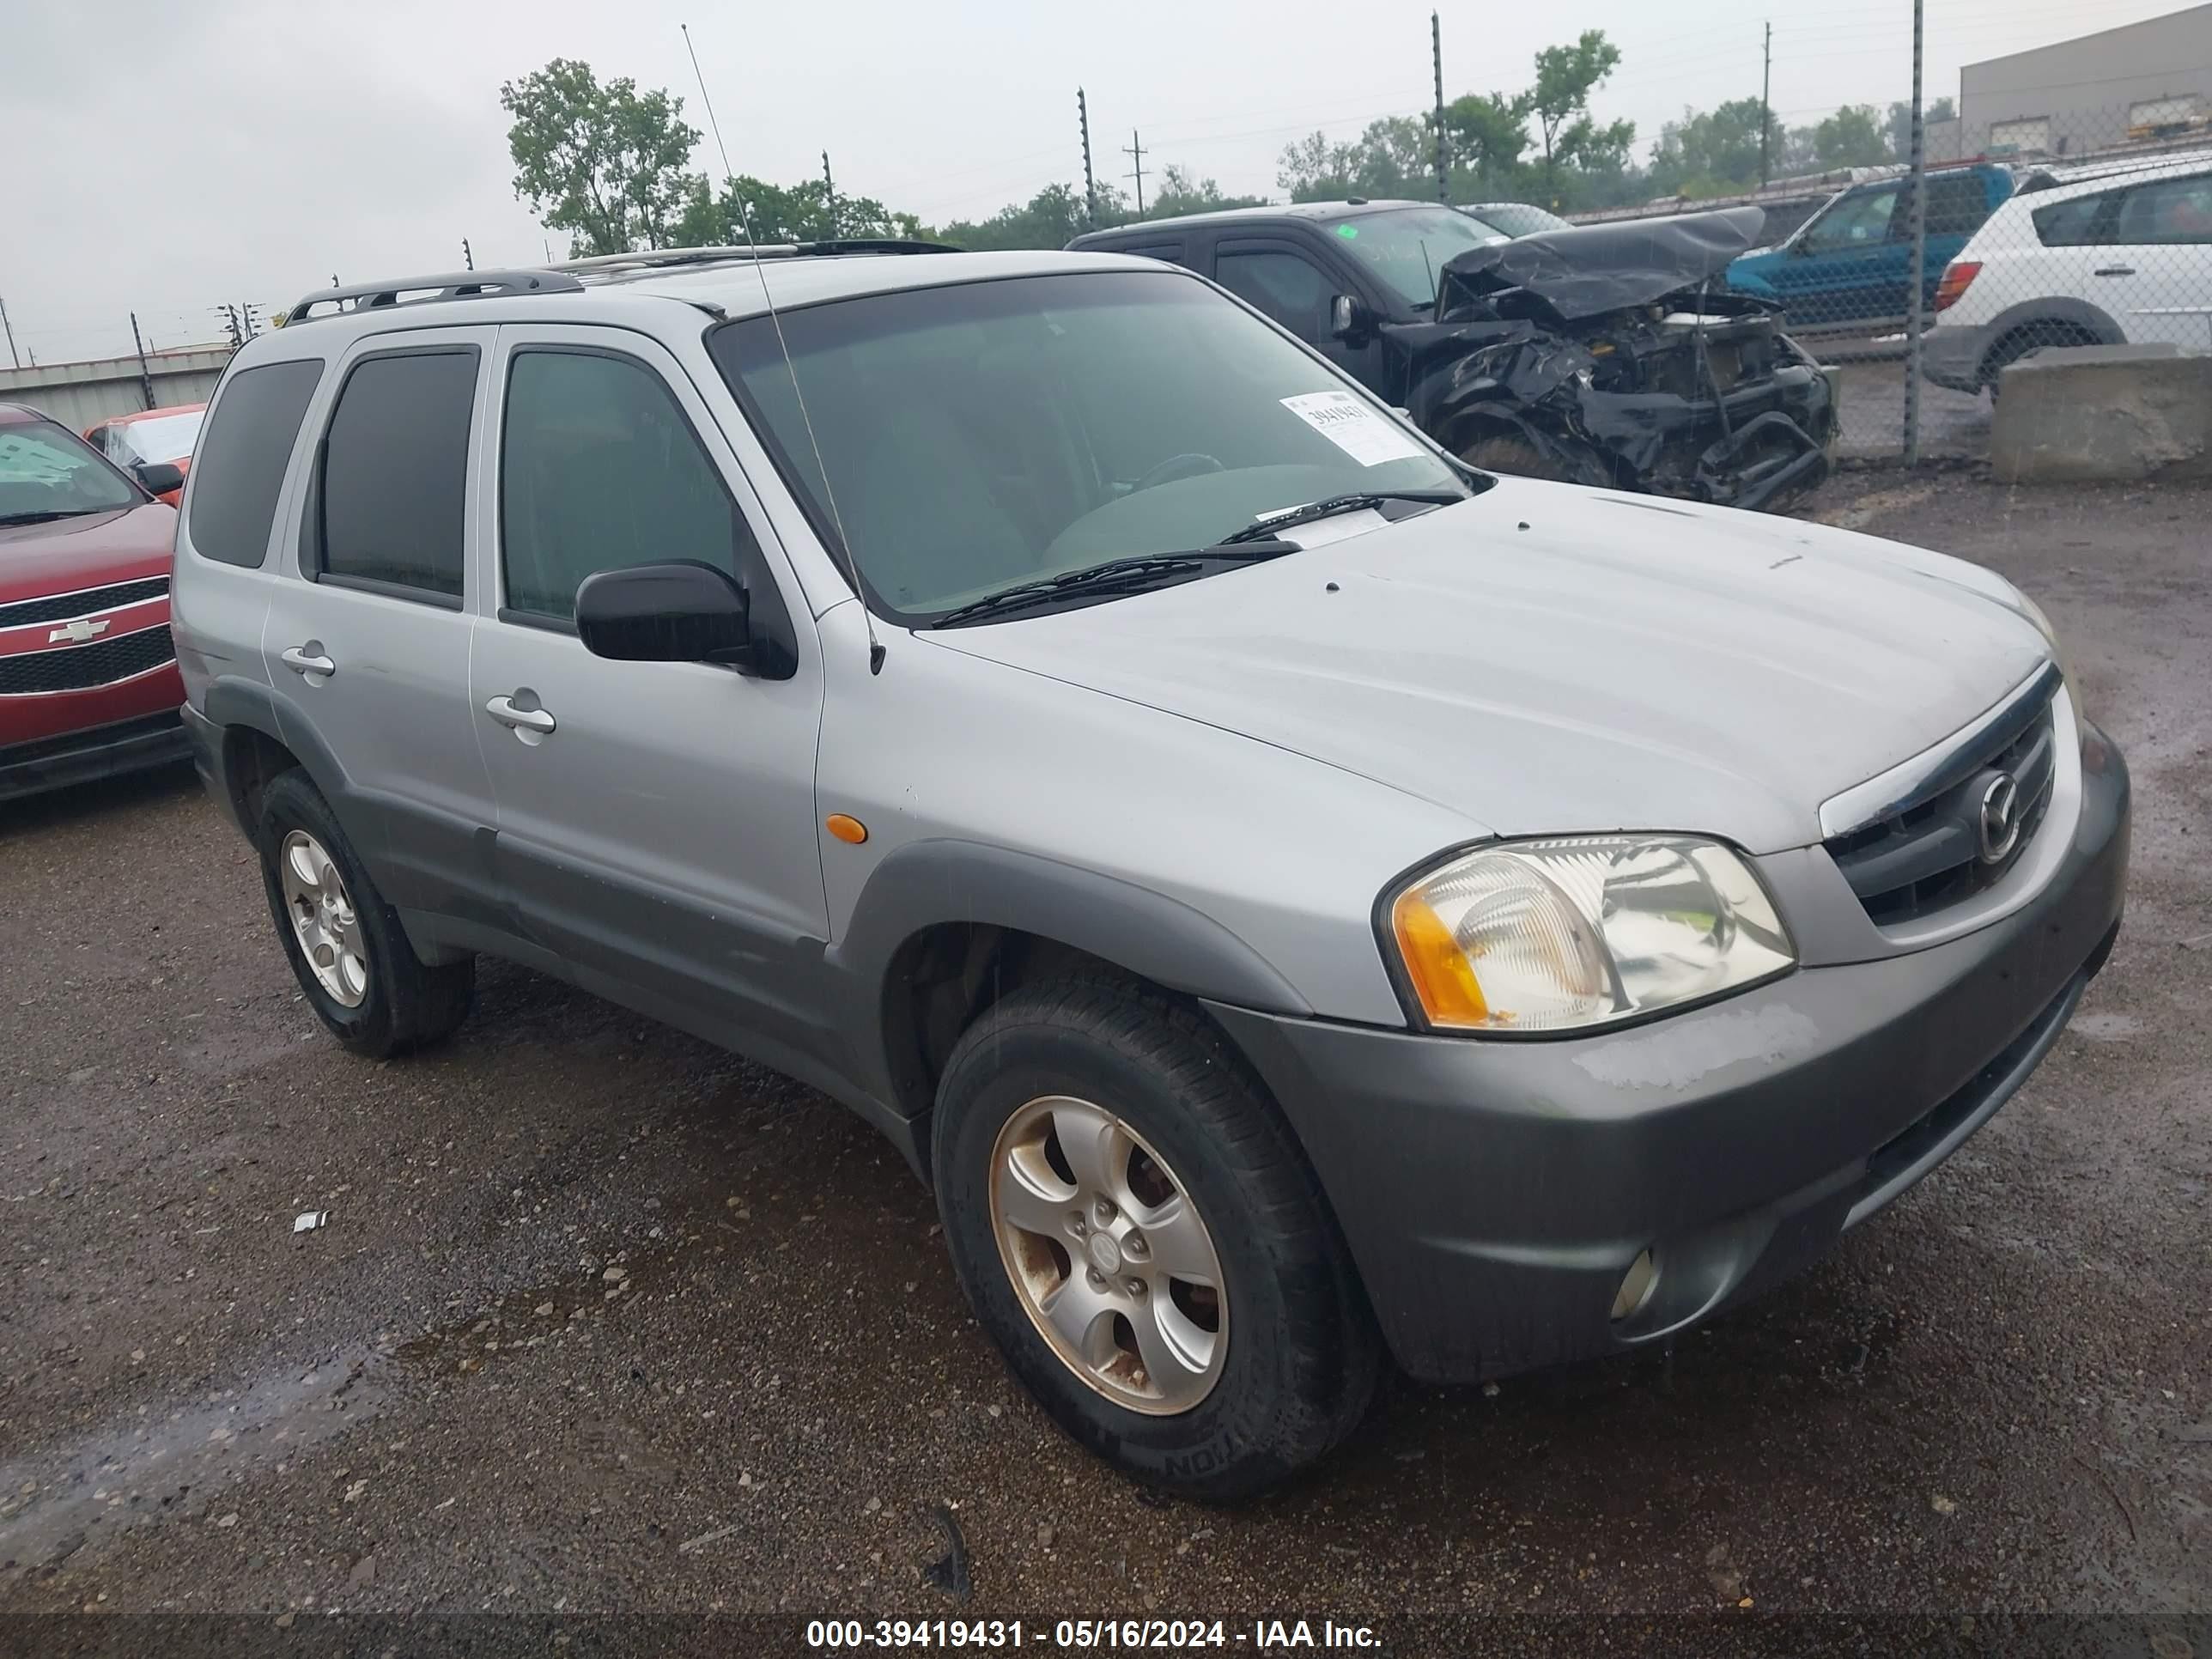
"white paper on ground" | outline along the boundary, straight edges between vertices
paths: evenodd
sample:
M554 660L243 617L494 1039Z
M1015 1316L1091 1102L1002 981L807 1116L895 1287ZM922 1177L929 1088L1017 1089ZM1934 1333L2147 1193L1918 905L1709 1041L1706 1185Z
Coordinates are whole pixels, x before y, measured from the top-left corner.
M1371 407L1346 391L1334 391L1301 395L1280 399L1284 406L1362 465L1370 466L1401 459L1417 458L1424 453L1406 432L1376 414Z

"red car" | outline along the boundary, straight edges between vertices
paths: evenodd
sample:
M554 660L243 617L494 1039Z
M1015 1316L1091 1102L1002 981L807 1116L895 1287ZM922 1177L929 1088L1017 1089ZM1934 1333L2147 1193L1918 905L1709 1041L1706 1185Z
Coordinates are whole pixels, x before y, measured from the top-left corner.
M172 463L148 463L132 475L114 465L67 428L34 410L0 403L0 800L121 771L163 763L187 754L178 711L185 697L169 632L169 582L177 512L155 497L181 487L182 477Z
M189 471L191 458L204 420L206 404L202 403L149 410L114 417L86 431L85 440L118 465L137 475L143 467L165 464L173 465L180 475ZM155 492L158 497L173 506L179 504L181 480L175 488Z

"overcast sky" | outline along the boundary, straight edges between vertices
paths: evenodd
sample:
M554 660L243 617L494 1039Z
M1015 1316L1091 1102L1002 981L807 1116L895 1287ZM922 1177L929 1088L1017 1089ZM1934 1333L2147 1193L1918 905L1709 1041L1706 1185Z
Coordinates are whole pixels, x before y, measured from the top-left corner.
M786 182L814 173L830 149L838 186L940 222L982 216L1055 179L1080 180L1073 89L1087 88L1099 175L1125 173L1132 126L1142 131L1147 171L1176 161L1237 192L1272 192L1281 146L1315 127L1348 139L1370 119L1430 103L1429 0L848 0L824 5L714 6L700 0L532 0L514 5L362 0L0 0L0 81L10 145L0 173L0 291L19 346L46 362L129 349L131 309L160 347L221 336L210 307L224 300L283 304L315 286L458 267L465 235L480 266L544 260L544 233L513 192L499 86L560 55L683 95L687 118L706 130L678 24L689 21L735 169ZM1885 104L1910 93L1910 0L1575 0L1538 5L1443 3L1446 94L1521 88L1536 49L1601 27L1625 55L1596 111L1638 123L1639 158L1666 118L1759 90L1761 23L1774 24L1772 104L1794 125L1847 101ZM1960 64L2175 9L2170 0L1929 0L1928 97L1955 93ZM708 137L696 164L717 173Z

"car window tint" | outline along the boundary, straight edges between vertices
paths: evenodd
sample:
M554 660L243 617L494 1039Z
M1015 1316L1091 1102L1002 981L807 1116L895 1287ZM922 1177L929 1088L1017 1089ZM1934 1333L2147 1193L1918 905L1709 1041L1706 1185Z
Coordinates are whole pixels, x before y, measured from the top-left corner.
M1217 276L1222 284L1308 342L1318 343L1327 337L1327 317L1331 292L1327 278L1304 258L1285 252L1253 250L1221 252L1217 262Z
M2122 246L2212 243L2212 173L2161 180L2133 187L2123 195L2112 240Z
M1986 183L1979 173L1940 175L1928 179L1924 229L1929 235L1969 235L1979 227L1988 215Z
M2111 198L2109 194L2091 194L2034 209L2032 218L2039 242L2051 247L2089 246L2096 240L2095 229L2100 210Z
M274 363L241 371L226 381L196 456L185 523L186 540L202 557L237 565L258 568L265 556L278 495L306 410L325 366L320 358Z
M1805 234L1804 245L1812 252L1831 252L1879 244L1889 239L1890 226L1898 199L1899 191L1893 187L1840 203L1832 212L1814 223Z
M572 619L577 587L594 572L678 560L708 562L752 584L757 548L736 504L669 390L657 374L635 360L599 353L532 349L516 354L509 371L501 465L501 552L507 608L562 621Z
M404 587L458 599L463 590L464 485L477 356L473 349L405 352L363 359L346 376L327 429L320 477L321 571L325 574Z

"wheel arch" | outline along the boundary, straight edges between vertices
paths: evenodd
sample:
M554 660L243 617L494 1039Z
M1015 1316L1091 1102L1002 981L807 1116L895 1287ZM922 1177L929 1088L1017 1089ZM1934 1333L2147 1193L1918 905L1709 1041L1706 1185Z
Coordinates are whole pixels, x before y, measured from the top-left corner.
M2088 332L2096 344L2124 344L2126 333L2116 319L2093 302L2066 296L2051 296L2017 303L1997 314L1985 327L1987 343L1978 367L1978 378L1985 385L1991 380L1990 367L2010 341L2041 325Z

